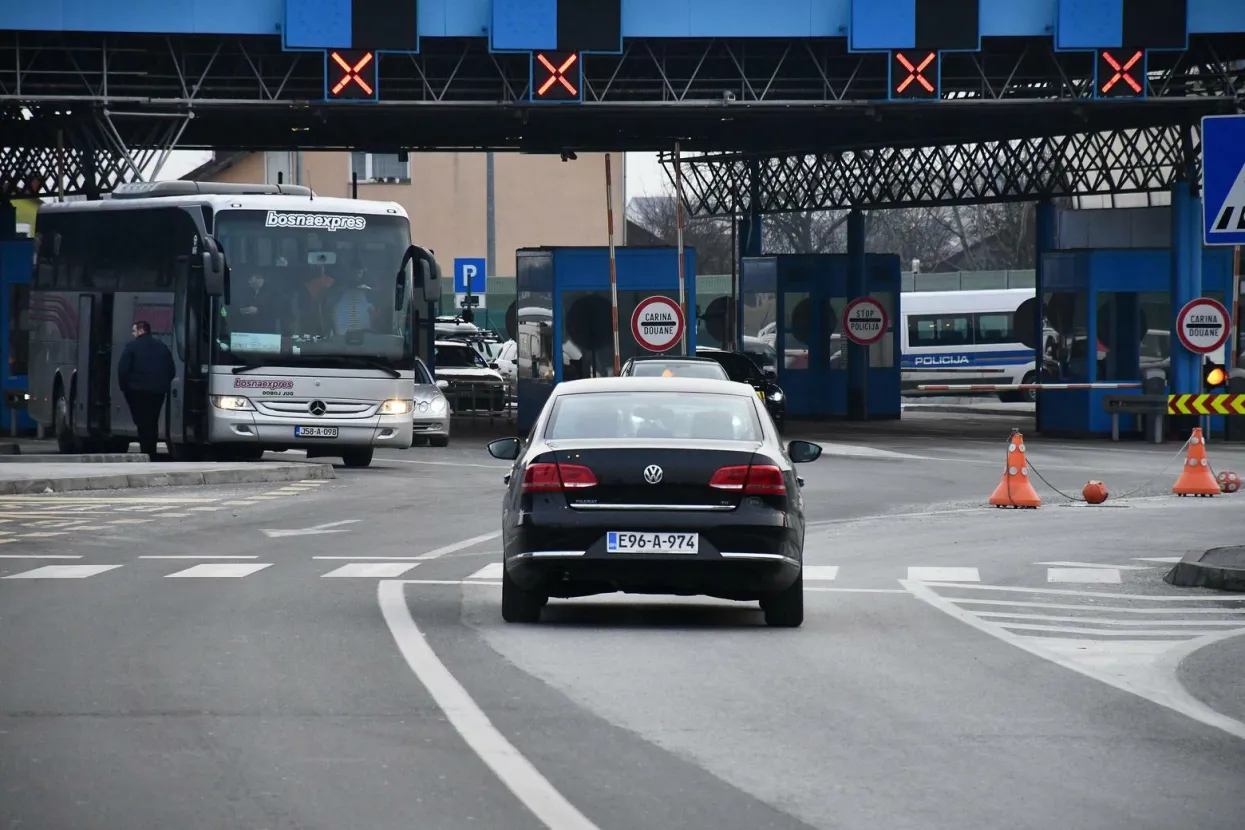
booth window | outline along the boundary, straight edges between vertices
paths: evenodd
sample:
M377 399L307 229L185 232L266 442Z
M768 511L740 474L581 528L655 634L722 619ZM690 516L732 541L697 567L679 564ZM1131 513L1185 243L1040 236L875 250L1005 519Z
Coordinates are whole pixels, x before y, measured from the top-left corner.
M25 284L11 285L8 301L9 314L8 327L8 374L10 378L28 375L29 345L29 332L26 324L30 292L30 286Z

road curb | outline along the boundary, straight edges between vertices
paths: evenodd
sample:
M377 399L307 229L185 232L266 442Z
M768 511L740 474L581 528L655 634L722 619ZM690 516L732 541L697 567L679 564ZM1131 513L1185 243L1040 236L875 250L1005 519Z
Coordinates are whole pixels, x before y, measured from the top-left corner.
M1245 592L1245 545L1215 547L1189 553L1164 576L1164 581L1176 587L1197 587L1232 592Z
M91 463L150 463L150 459L145 453L103 453L67 455L48 453L34 453L28 454L17 453L13 454L0 454L0 463L51 463L68 464Z
M283 464L261 463L249 468L223 469L219 470L159 471L129 474L110 474L37 479L0 481L0 495L19 495L43 493L49 491L58 492L146 488L181 486L206 486L253 483L271 483L295 481L336 479L332 464L308 462L296 462Z

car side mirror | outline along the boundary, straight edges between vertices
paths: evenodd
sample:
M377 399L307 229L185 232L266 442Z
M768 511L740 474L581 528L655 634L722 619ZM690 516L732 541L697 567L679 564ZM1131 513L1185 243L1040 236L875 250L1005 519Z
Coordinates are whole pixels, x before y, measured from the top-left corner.
M438 379L434 382L438 388L442 390L449 388L449 382L444 379Z
M767 366L762 369L762 374L767 378L772 380L777 379L778 375L776 367Z
M490 369L496 370L499 368L499 364L496 362L489 362L488 365Z
M817 460L821 455L823 450L820 445L810 442L798 440L794 440L788 443L788 454L793 463L808 463Z
M519 439L511 437L496 440L491 442L486 446L491 456L499 460L508 460L512 461L518 458L521 445Z

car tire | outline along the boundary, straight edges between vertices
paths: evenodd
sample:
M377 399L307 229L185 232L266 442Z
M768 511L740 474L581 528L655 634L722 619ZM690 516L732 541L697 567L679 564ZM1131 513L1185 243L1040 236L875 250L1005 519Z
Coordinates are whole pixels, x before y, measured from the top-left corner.
M362 468L370 466L373 458L373 447L367 447L348 450L344 450L341 455L344 465L349 468Z
M502 616L504 621L508 623L535 623L539 622L542 610L546 602L545 598L532 592L522 590L513 580L507 570L503 569L502 584Z
M804 613L803 604L803 581L802 572L789 587L761 601L761 605L764 615L766 624L771 627L798 627L802 625Z
M448 447L450 438L447 436L430 436L428 440L431 446L441 448Z

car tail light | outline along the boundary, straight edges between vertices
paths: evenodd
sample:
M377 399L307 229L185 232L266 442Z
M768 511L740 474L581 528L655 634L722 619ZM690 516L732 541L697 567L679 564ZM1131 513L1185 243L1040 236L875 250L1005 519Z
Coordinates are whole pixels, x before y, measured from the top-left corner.
M592 471L587 467L580 465L560 465L556 463L536 463L527 467L523 478L523 491L528 492L553 492L565 489L577 489L595 486L598 482Z
M716 489L740 492L751 495L785 495L787 491L783 474L779 468L771 465L741 465L723 467L717 470L709 482L709 486Z

